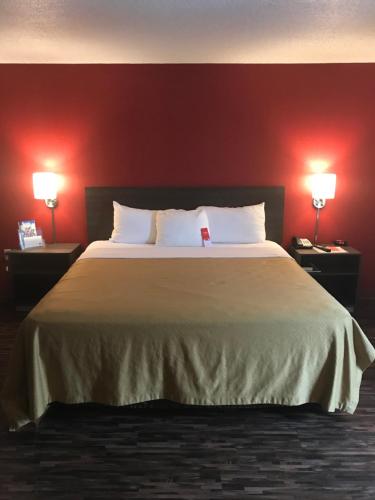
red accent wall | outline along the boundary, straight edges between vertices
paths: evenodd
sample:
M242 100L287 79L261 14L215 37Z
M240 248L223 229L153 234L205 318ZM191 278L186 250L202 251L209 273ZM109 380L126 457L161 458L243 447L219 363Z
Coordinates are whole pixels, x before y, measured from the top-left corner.
M88 185L170 186L207 185L285 185L286 193L284 241L286 245L294 233L312 237L315 213L305 181L311 170L309 160L324 159L330 162L330 171L337 174L336 200L329 200L321 215L321 240L344 238L363 251L361 296L375 296L375 99L374 94L375 64L268 65L4 65L0 66L0 248L16 247L17 220L33 217L43 229L48 240L50 236L50 214L44 203L33 199L31 172L48 168L62 174L63 179L56 216L58 241L86 241L84 187ZM0 272L0 295L7 295L7 280L3 268Z

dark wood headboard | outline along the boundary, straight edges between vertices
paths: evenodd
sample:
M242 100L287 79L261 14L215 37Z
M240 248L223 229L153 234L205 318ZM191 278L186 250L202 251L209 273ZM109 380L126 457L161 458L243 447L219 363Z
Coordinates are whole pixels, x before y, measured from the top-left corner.
M232 207L250 205L265 202L266 220L266 238L278 243L282 243L284 200L284 187L280 186L272 187L249 187L119 187L86 187L86 203L88 238L89 242L108 239L111 234L113 226L113 207L112 202L116 201L121 204L136 208L161 210L163 209L176 208L189 210L204 205L225 206Z

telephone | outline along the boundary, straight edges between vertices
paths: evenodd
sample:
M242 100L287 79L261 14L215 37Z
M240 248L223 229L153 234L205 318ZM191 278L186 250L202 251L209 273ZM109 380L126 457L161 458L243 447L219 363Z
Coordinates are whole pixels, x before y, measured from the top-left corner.
M292 240L292 244L295 248L304 249L308 249L312 248L313 245L312 244L307 238L303 238L295 236Z

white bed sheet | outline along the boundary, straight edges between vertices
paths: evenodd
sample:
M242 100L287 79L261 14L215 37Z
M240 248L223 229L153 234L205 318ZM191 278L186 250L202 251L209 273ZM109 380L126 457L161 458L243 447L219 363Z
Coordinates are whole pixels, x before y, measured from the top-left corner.
M249 258L282 257L291 258L287 252L279 245L272 241L266 241L262 243L250 244L214 244L210 247L169 247L159 246L152 244L137 244L115 243L106 240L104 241L96 241L90 244L85 251L81 254L80 259L95 258L197 258Z

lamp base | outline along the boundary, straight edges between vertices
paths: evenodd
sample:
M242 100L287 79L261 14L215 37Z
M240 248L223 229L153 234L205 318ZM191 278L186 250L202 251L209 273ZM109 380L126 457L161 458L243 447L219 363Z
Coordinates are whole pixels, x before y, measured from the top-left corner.
M45 202L47 207L50 208L56 208L57 206L57 199L46 199Z
M313 206L318 209L319 209L323 208L326 204L326 200L321 198L313 198Z

